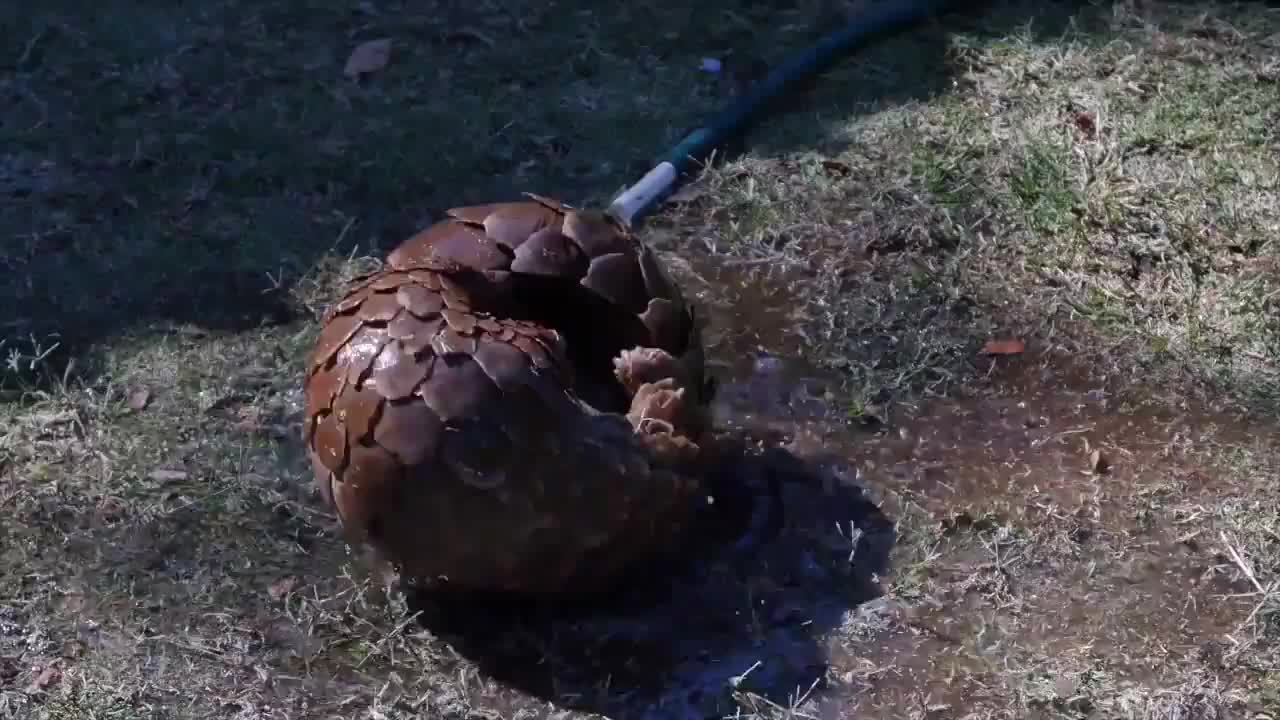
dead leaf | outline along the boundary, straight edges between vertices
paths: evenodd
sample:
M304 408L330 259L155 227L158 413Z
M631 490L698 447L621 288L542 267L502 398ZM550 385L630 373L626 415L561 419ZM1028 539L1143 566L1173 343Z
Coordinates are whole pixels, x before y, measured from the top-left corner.
M1096 474L1104 474L1108 471L1110 466L1107 458L1102 454L1100 450L1095 449L1090 453L1089 460L1089 467L1092 472Z
M993 339L986 342L982 348L981 353L987 355L1008 355L1021 354L1025 349L1025 345L1024 341L1014 338L1009 339Z
M130 394L127 400L127 404L130 409L136 412L145 409L149 402L150 396L149 388L141 388Z
M296 577L290 576L281 579L271 584L268 589L269 596L274 600L278 600L282 598L294 589L297 585L298 581Z
M148 474L149 479L159 482L177 482L188 478L188 473L181 470L157 469Z
M391 42L390 37L365 42L357 46L352 52L344 68L344 74L349 78L357 79L362 75L378 71L384 68L390 60Z
M64 641L61 651L61 657L69 659L77 659L83 657L89 648L86 643L77 639Z
M60 681L63 673L56 667L51 665L44 668L32 681L27 691L30 695L44 690L48 687Z
M83 595L79 593L72 593L65 596L60 603L62 611L73 614L81 612L85 606L85 599Z
M261 410L254 406L245 406L240 408L237 414L238 418L234 425L238 430L248 432L253 432L262 428L262 423Z
M841 177L846 177L851 173L851 169L848 164L835 160L828 159L821 161L821 165L829 174Z
M1097 125L1094 115L1090 113L1081 111L1074 113L1072 119L1075 127L1083 133L1087 138L1092 139L1096 136L1097 130Z

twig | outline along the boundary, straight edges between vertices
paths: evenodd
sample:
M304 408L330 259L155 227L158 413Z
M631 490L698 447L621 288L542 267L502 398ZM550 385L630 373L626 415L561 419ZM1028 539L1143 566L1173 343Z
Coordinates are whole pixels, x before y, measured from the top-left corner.
M1260 594L1262 597L1247 617L1239 625L1236 630L1236 634L1240 633L1244 628L1252 623L1260 611L1272 598L1280 587L1280 581L1272 582L1269 586L1264 587L1243 555L1232 543L1225 531L1220 531L1220 537L1232 559L1258 591L1249 595Z
M1256 577L1251 567L1242 555L1236 548L1228 537L1225 531L1220 531L1220 537L1234 561L1240 569L1256 588L1259 593L1267 594L1268 591Z
M220 661L232 667L243 667L244 663L235 659L228 657L223 653L206 647L181 641L165 635L159 635L140 638L138 639L145 642L157 642L166 644L178 649L193 653L201 656Z
M399 623L391 632L385 633L383 637L373 644L373 651L365 654L357 664L356 669L362 668L367 661L376 653L382 653L384 644L388 641L402 634L403 630L409 625L417 620L421 614L420 610Z

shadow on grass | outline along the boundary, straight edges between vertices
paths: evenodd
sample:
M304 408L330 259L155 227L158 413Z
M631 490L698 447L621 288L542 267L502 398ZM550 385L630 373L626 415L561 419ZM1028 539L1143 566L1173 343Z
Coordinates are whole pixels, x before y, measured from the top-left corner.
M527 189L581 203L604 201L646 171L654 158L728 98L733 81L698 71L703 56L729 57L729 67L778 62L840 22L840 13L829 0L766 4L729 0L713 3L653 3L601 11L597 3L479 3L464 7L389 1L355 6L325 1L306 4L223 2L166 7L111 3L89 17L76 2L54 2L36 12L0 11L0 37L19 52L1 62L0 95L11 99L0 126L0 234L7 244L0 265L0 334L10 349L32 338L59 351L44 359L55 368L72 356L86 372L85 350L120 335L190 325L233 332L299 319L298 284L323 256L382 252L451 206L510 198ZM765 120L778 129L746 138L757 153L778 154L840 142L837 118L928 97L952 86L948 56L953 33L1001 35L1036 18L1036 32L1054 37L1074 14L1075 3L988 3L986 9L952 14L866 50L819 81L811 94L781 104L788 117ZM382 36L394 41L389 66L357 82L341 76L346 56L357 43Z
M720 470L720 483L764 485L768 481L782 492L781 526L752 528L734 544L692 538L681 559L632 577L611 597L554 606L525 599L432 596L420 591L412 602L424 625L505 686L502 698L474 698L484 706L516 708L530 701L524 693L559 706L621 718L721 717L734 713L733 694L753 695L786 708L823 689L829 655L820 638L841 625L847 611L879 595L875 577L885 573L895 538L894 525L843 471L808 462L777 448L760 453L741 452Z

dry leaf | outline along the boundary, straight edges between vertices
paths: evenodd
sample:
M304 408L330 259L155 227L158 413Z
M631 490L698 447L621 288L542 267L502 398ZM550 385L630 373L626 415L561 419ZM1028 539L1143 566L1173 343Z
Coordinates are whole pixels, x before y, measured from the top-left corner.
M827 159L821 161L821 165L829 174L841 177L845 177L852 173L849 165L840 161Z
M83 657L89 648L86 643L77 639L64 641L61 650L61 657L69 659L77 659Z
M271 584L268 589L269 596L274 600L279 600L293 590L296 586L298 582L296 577L289 576L281 579Z
M141 388L130 394L127 400L128 407L134 411L141 411L148 405L150 397L150 391L146 388Z
M1082 132L1087 138L1091 139L1095 137L1097 132L1097 126L1095 118L1091 113L1083 112L1076 112L1072 117L1075 127Z
M85 605L85 599L83 595L79 593L72 593L64 596L60 604L62 611L70 613L78 613L84 609Z
M27 691L30 695L44 690L51 685L55 684L61 679L62 675L61 671L56 667L51 665L44 668L32 681Z
M987 355L1004 355L1021 354L1025 349L1025 344L1021 339L995 339L987 341L982 348L981 353Z
M1102 454L1100 450L1095 449L1090 453L1089 460L1089 467L1092 472L1096 474L1105 474L1109 469L1109 462L1106 457Z
M238 419L234 425L239 430L249 432L257 431L263 427L261 414L261 410L254 406L244 406L237 411Z
M378 71L386 66L390 58L391 42L390 37L366 42L359 45L353 50L344 68L344 75L357 80L361 75Z

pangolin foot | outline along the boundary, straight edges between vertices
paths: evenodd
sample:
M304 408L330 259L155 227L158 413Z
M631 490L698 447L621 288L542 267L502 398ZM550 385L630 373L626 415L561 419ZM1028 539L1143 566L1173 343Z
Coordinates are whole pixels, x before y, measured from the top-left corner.
M628 395L634 398L644 384L670 379L675 387L684 388L687 384L687 373L682 363L669 353L659 348L647 347L637 347L622 351L614 360L615 375L624 387Z
M697 427L696 410L687 401L685 388L676 386L673 378L665 378L656 382L643 383L635 393L627 417L641 441L662 461L676 463L693 462L701 449L690 433Z

